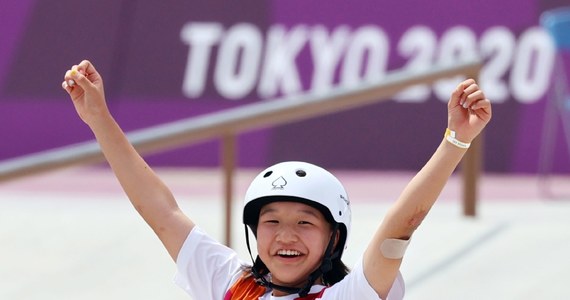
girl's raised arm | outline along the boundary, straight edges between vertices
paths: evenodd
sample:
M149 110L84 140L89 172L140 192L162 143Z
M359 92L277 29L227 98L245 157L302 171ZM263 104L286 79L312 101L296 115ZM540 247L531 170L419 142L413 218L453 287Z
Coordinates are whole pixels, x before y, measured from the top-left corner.
M77 112L82 120L89 126L99 144L104 155L132 204L161 240L171 257L175 260L182 245L194 225L192 221L180 210L171 192L137 152L127 139L125 135L108 110L105 99L103 82L102 78L93 65L87 59L76 65L72 66L65 74L62 86L70 96Z
M408 184L396 202L392 205L367 248L364 255L364 272L367 279L379 295L385 299L399 270L406 244L429 211L437 199L444 186L466 152L470 143L484 128L491 118L491 104L473 79L468 79L457 86L453 92L448 103L448 129L438 148L426 164Z

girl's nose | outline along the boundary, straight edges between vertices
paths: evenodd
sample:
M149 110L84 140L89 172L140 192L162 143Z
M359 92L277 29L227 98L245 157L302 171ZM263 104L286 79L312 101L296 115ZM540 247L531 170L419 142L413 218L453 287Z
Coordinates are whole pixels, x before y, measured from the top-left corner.
M295 242L299 239L296 233L293 229L288 226L282 226L278 231L276 235L276 241L284 243L288 243Z

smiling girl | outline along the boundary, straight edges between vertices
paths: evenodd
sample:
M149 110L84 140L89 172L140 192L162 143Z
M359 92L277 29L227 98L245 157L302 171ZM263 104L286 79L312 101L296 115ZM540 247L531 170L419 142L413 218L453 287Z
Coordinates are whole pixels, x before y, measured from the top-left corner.
M350 273L341 260L351 228L350 201L341 183L329 172L317 166L302 162L284 162L267 168L255 178L246 192L243 213L247 245L249 250L249 229L257 240L257 256L250 265L239 259L235 251L222 245L207 235L182 212L170 191L136 151L110 113L106 105L102 78L90 62L85 60L66 71L62 85L70 96L79 116L91 129L112 169L133 205L157 235L177 265L176 283L195 300L227 300L272 299L276 300L311 299L403 299L404 285L399 270L409 240L438 197L447 180L462 158L470 144L491 119L491 104L472 78L460 83L452 93L448 105L448 127L438 148L426 164L410 182L386 214L362 256Z

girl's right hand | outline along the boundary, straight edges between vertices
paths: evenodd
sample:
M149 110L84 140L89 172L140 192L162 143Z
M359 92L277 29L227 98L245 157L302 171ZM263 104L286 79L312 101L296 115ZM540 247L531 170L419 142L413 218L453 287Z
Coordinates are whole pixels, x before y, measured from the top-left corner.
M70 96L77 112L82 120L90 126L98 117L109 115L109 112L105 100L103 82L102 78L93 65L87 60L83 60L78 65L74 65L66 72L62 83L62 87Z

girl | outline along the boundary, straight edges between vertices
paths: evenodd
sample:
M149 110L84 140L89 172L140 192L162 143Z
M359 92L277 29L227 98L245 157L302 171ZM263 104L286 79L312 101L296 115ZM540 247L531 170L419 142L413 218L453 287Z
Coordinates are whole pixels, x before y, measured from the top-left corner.
M472 78L460 83L452 93L448 105L448 127L438 148L426 164L411 181L387 213L371 240L362 257L349 274L341 259L350 228L350 202L342 185L334 176L322 168L303 162L286 162L272 166L262 172L254 179L246 193L243 214L243 223L250 228L257 240L257 256L249 266L237 258L236 252L211 239L181 211L170 191L134 149L110 113L106 105L102 78L90 62L85 60L66 71L62 85L70 96L79 116L92 130L108 162L133 205L158 236L177 265L176 283L197 300L262 299L403 299L404 290L399 268L410 238L433 205L446 182L474 139L491 119L491 104ZM249 247L249 235L246 227L246 239Z

